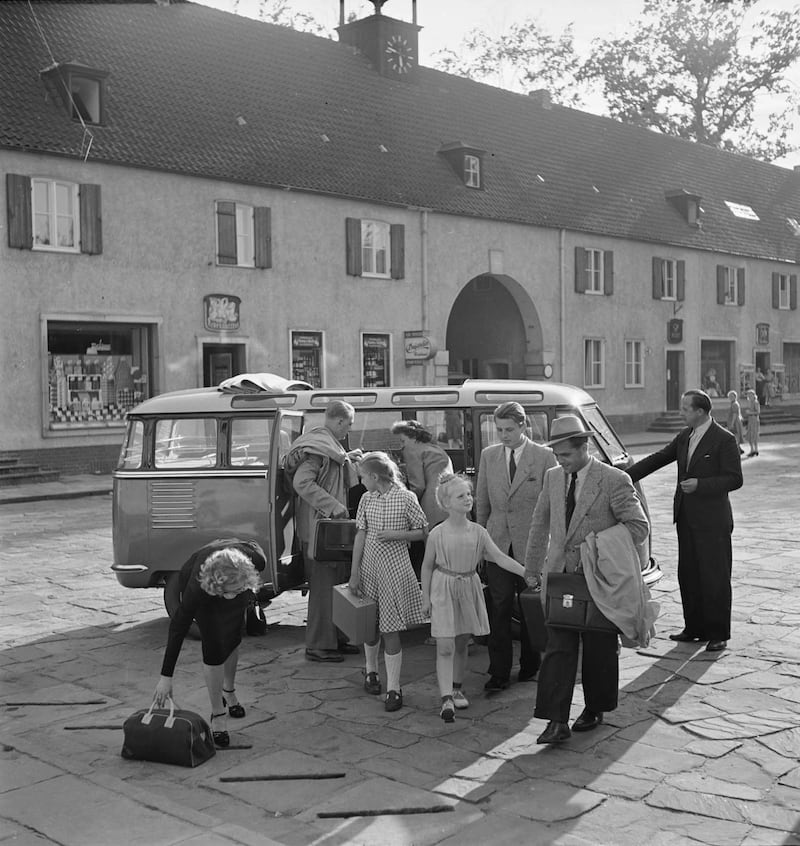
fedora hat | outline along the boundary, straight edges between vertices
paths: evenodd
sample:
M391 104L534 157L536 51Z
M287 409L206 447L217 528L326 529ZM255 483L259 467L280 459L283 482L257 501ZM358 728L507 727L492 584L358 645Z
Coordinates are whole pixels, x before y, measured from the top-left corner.
M574 437L582 437L587 438L591 435L592 430L586 427L582 420L574 415L569 414L556 418L553 422L551 428L551 438L545 445L551 446Z

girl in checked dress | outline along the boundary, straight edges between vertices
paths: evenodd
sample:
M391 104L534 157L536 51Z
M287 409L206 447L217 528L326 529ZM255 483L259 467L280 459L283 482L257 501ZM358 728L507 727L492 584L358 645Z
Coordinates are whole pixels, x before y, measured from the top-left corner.
M378 658L381 637L383 637L387 695L385 701L385 711L399 711L403 703L400 681L402 658L400 632L416 624L424 624L427 618L422 612L422 596L410 560L408 548L411 541L424 540L427 522L416 496L402 485L398 467L385 452L370 452L363 456L358 467L361 480L367 491L360 500L356 518L357 532L354 545L349 589L352 593L370 598L377 603L377 630L374 642L365 644L366 669L364 687L369 694L380 695L382 688L378 673Z
M431 613L431 635L436 639L437 653L436 666L441 698L440 716L446 723L454 722L455 708L467 708L469 703L461 688L468 657L469 637L489 634L489 624L482 586L476 568L482 558L492 560L505 570L524 577L524 568L497 547L485 528L469 519L473 503L472 486L468 479L460 475L442 474L436 493L440 506L448 513L447 519L432 529L429 535L422 567L423 612Z

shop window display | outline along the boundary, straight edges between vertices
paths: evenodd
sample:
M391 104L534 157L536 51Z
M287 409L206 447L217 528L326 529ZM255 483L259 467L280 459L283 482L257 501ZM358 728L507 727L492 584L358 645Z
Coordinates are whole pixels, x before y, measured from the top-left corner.
M123 426L125 413L131 408L150 396L152 390L149 377L149 331L148 327L97 326L58 324L50 323L48 327L48 392L49 426L51 430Z

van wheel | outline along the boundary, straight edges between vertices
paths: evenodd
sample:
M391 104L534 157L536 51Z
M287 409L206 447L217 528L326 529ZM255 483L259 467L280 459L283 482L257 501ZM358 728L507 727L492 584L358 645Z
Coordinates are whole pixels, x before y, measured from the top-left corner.
M165 585L163 595L163 600L168 616L172 618L180 605L179 572L173 572L165 577ZM188 632L188 636L193 639L200 640L200 631L195 622L193 622Z

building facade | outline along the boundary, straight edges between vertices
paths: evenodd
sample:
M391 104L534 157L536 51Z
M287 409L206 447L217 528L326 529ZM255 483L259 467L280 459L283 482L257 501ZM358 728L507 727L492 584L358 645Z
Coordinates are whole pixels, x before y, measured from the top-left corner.
M784 399L800 398L800 319L797 307L797 264L800 253L800 174L550 104L544 95L525 97L416 66L417 24L379 15L340 26L338 43L189 4L9 3L0 6L0 160L7 235L0 242L4 381L13 400L2 408L0 453L13 453L65 471L108 470L115 460L126 410L155 393L218 383L236 372L270 371L327 387L447 383L469 377L551 378L585 387L622 425L645 425L665 410L677 408L681 391L700 384L718 397L768 379Z

